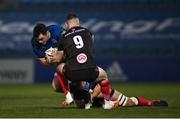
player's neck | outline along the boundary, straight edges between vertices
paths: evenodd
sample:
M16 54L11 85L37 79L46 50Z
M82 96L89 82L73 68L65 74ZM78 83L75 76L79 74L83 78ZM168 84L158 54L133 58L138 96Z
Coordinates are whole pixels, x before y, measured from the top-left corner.
M71 24L70 26L69 24L69 29L71 29L75 27L76 27L80 26L76 24Z

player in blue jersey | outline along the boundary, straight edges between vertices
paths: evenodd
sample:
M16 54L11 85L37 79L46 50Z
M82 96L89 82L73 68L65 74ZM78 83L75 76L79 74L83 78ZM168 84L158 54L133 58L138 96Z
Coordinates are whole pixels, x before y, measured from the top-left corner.
M37 58L41 63L41 64L46 65L51 65L56 64L58 68L59 63L58 61L53 59L49 56L48 57L47 52L50 53L56 52L56 48L58 47L58 42L60 39L63 32L65 31L62 26L58 25L53 25L47 26L43 24L38 24L34 27L33 32L33 36L31 42L33 50ZM63 75L57 72L55 72L54 78L52 82L52 86L55 91L56 91L56 86L54 86L58 83L60 84L61 92L63 91L66 97L65 101L62 103L66 105L72 103L73 101L73 99L70 93L68 85L68 81L65 79Z

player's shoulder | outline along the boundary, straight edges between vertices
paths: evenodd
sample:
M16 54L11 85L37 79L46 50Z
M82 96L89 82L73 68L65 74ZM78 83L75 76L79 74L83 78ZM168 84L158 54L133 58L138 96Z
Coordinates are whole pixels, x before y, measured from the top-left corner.
M88 28L83 26L79 26L79 29L84 29L88 31L90 30Z
M48 30L51 34L51 37L55 39L59 39L59 37L63 34L64 30L63 26L61 25L51 25L47 26Z
M64 36L71 35L78 32L84 31L88 31L88 29L84 27L80 26L76 27L74 27L68 30L63 34Z
M85 27L80 26L79 28L84 30L81 30L88 34L90 34L90 36L93 36L92 32L87 28Z
M91 32L88 28L81 26L77 28L81 30L79 31L83 31L87 33L92 34Z
M63 29L63 26L61 25L54 25L56 24L47 26L48 30L51 31L56 30L54 31L61 30Z
M78 26L77 28L76 26L76 30L85 31L85 30L90 31L88 29L82 26Z

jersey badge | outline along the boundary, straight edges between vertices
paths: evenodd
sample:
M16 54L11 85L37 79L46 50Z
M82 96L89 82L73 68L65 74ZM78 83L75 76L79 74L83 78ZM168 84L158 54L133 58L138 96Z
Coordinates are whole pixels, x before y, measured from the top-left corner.
M77 55L76 60L77 58L78 63L82 63L81 64L86 62L87 60L87 55L83 53L79 53L81 54Z

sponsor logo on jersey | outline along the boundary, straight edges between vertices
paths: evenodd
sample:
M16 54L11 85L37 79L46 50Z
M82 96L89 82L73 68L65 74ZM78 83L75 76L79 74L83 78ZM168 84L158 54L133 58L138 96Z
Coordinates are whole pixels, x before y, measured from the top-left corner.
M79 64L80 62L81 64L86 62L87 60L87 55L83 53L82 53L80 54L76 57L76 58Z

